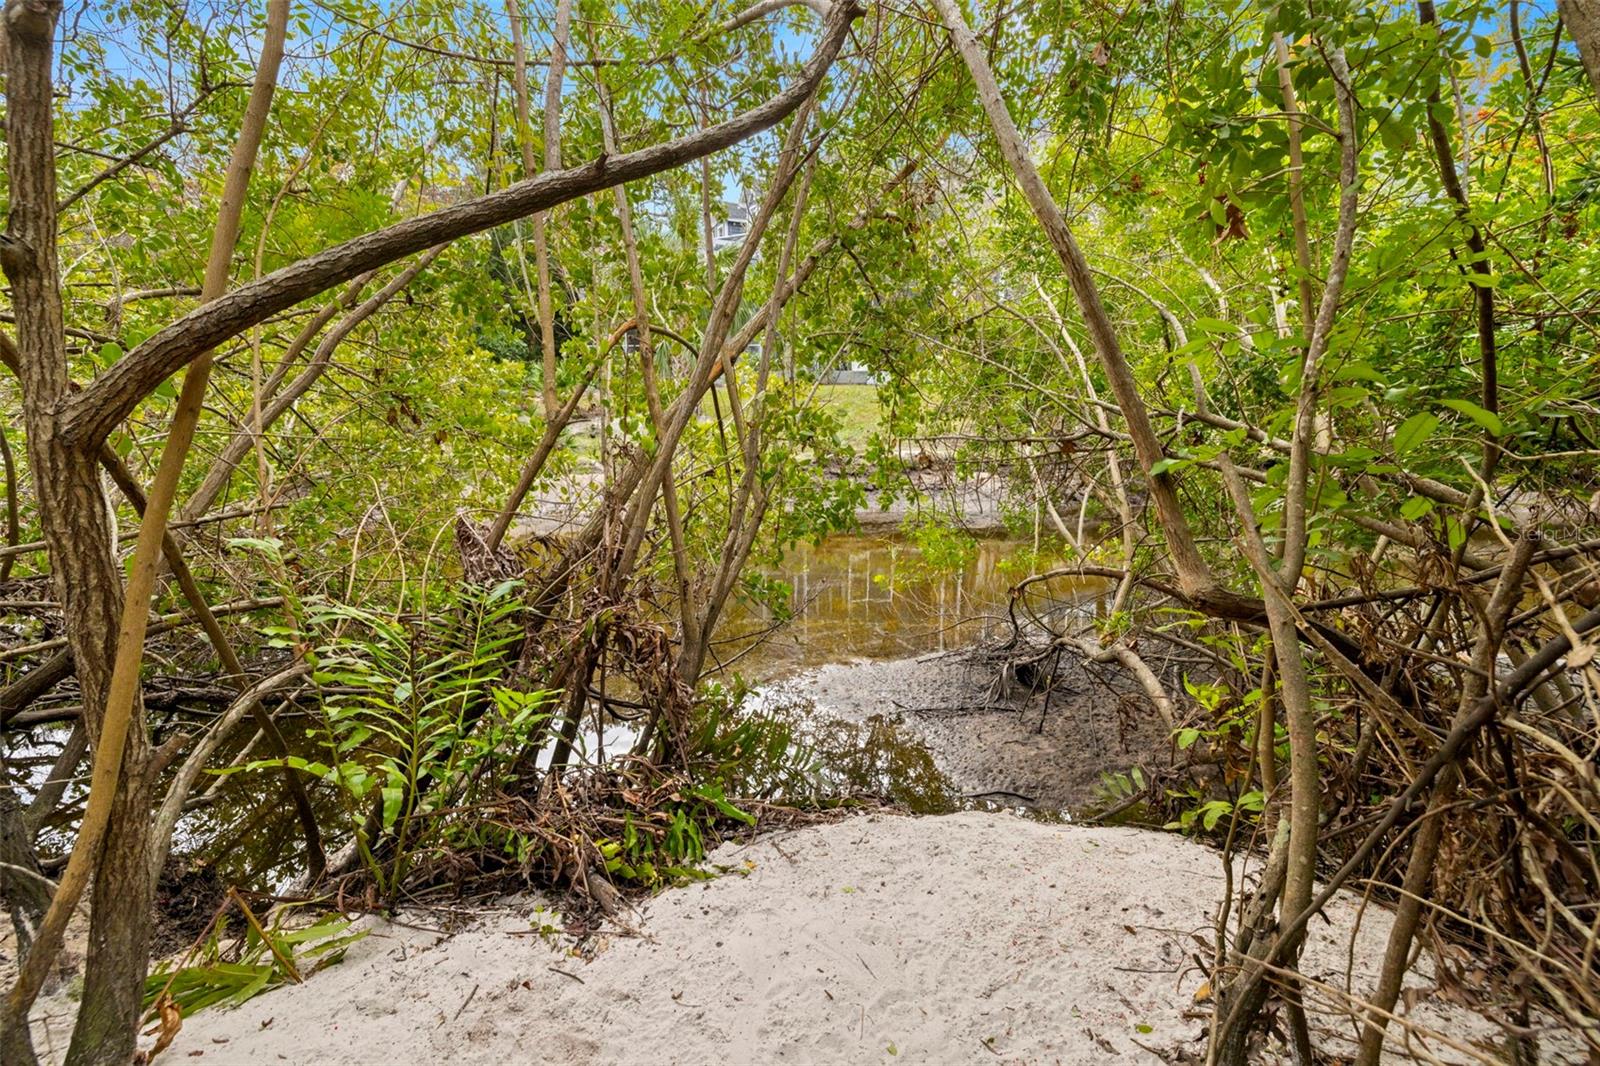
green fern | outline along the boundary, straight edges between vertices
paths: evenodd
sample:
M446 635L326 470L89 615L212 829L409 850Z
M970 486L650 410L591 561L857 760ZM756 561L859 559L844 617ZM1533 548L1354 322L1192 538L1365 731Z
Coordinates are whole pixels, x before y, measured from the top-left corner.
M448 827L440 812L470 805L475 782L493 781L496 775L476 772L486 760L510 761L541 739L548 719L549 693L517 691L504 684L509 655L522 637L517 583L508 581L486 591L462 590L451 607L420 617L391 617L348 604L308 601L301 643L312 645L313 681L320 691L320 723L310 734L318 756L256 761L246 770L289 765L333 787L361 856L384 894L391 897L403 883L416 853L437 843ZM369 837L369 812L374 812L383 847Z

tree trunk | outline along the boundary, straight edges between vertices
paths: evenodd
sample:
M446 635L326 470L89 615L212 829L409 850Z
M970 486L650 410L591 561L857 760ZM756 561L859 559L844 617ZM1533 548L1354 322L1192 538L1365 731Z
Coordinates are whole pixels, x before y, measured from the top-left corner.
M117 634L117 645L103 707L89 793L78 836L45 925L60 912L71 912L83 873L95 869L95 886L91 912L91 940L84 997L66 1063L125 1062L135 1037L147 963L156 848L150 815L153 778L139 682L150 604L167 534L167 524L209 381L213 350L203 349L186 372L155 477L144 508ZM227 171L200 295L202 303L213 301L226 290L248 188L277 80L286 34L289 0L268 0L266 34L252 91ZM123 743L138 762L125 761L119 774L112 754ZM30 959L26 970L37 970L50 959L41 941L42 960ZM98 446L89 467L98 482ZM125 913L130 898L141 906L136 914ZM97 858L96 841L102 830L106 836ZM104 910L115 910L114 921L102 916Z
M613 190L639 344L641 375L654 433L659 440L665 432L663 408L656 378L656 356L650 325L650 311L632 219L631 204L626 186L618 185ZM663 505L667 522L678 596L682 638L687 642L693 623L692 588L681 515L678 504L674 477L670 470L662 483ZM603 150L609 154L618 151L610 98L603 71L597 71L595 76ZM593 48L594 34L590 26L590 41Z
M113 555L110 515L94 454L70 447L57 433L53 411L69 391L57 253L56 191L51 73L53 32L62 4L9 0L5 9L8 54L7 123L10 212L0 260L12 284L30 464L42 530L85 705L85 721L92 743L98 745L122 602L121 576ZM149 751L142 724L129 734L120 759L127 786L118 798L96 889L79 1034L88 1038L77 1047L97 1047L100 1061L125 1061L130 1056L148 947L149 882L145 875L143 831L147 821L142 773ZM42 969L27 985L20 981L8 994L0 1030L0 1057L18 1064L35 1060L25 1018L46 971ZM31 953L55 953L62 931L42 928Z
M532 218L537 277L537 302L542 362L542 403L546 421L554 420L559 409L556 387L556 347L553 316L552 284L546 212L538 212ZM560 170L560 101L562 82L566 65L572 6L571 0L558 0L546 85L543 125L544 169L550 171ZM535 174L525 45L518 0L508 0L508 14L514 46L514 79L519 142L525 180Z
M1600 103L1600 5L1593 0L1558 0L1557 9L1564 25L1576 45L1589 81L1595 92L1597 103Z
M121 699L112 700L114 664L124 605L120 571L114 556L110 512L98 475L98 442L70 442L60 431L56 413L69 391L59 276L51 73L53 31L62 4L37 0L9 0L5 12L8 43L7 130L12 203L2 262L13 284L18 331L19 367L40 518L84 700L84 719L96 757L90 798L73 856L4 1008L3 1049L13 1061L33 1061L26 1021L91 868L95 871L84 991L67 1063L124 1063L132 1056L148 953L150 928L149 740L144 725L136 662L123 675ZM163 513L152 530L157 554L170 491L161 499L160 481L152 502ZM142 603L136 619L142 639L145 613ZM242 185L230 173L230 188L242 196Z
M1150 492L1179 583L1188 598L1207 609L1235 612L1243 608L1242 598L1219 584L1202 558L1176 492L1175 480L1167 473L1151 473L1165 455L1086 260L1060 210L1029 155L985 56L954 0L935 0L935 6L950 35L952 46L971 72L981 104L989 117L999 149L1062 264L1102 366L1126 422L1138 461L1146 476Z

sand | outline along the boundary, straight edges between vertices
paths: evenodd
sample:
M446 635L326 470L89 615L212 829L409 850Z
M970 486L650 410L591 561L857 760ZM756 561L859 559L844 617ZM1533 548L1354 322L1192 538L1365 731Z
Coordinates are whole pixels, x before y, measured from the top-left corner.
M1213 850L1174 835L1134 829L1043 824L1003 814L970 812L940 817L866 816L718 849L712 861L734 870L712 881L666 891L641 907L637 935L605 935L591 962L572 956L569 941L530 932L531 901L513 901L456 936L379 922L342 962L297 985L265 993L236 1010L203 1012L190 1020L163 1062L328 1064L470 1062L649 1063L1058 1063L1149 1062L1199 1048L1206 1012L1194 999L1203 978L1190 960L1204 948L1221 888L1221 863ZM1476 1014L1431 999L1426 977L1416 976L1412 1019L1491 1052L1498 1030ZM1353 904L1333 908L1333 925L1316 927L1305 972L1342 986ZM1355 987L1369 983L1388 923L1383 911L1369 907L1356 945ZM1352 1026L1319 1006L1312 1020L1320 1044L1335 1052ZM1429 1041L1442 1062L1473 1060ZM425 926L431 917L411 913L405 920Z

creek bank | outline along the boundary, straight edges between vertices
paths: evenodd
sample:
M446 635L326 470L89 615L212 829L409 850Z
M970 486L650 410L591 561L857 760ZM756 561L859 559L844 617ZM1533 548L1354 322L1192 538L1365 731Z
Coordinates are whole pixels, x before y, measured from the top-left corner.
M942 516L968 532L977 535L999 535L1006 532L1005 507L1012 494L1005 480L994 474L957 478L947 463L934 461L922 466L912 465L905 471L910 493L883 494L868 482L861 482L867 497L866 505L854 512L857 525L862 531L883 532L897 530L918 516L928 513Z
M586 962L560 937L542 937L530 926L531 900L510 901L456 936L442 935L428 915L406 914L406 925L375 922L339 965L227 1011L213 1010L190 1018L167 1056L172 1061L343 1066L380 1062L879 1062L1066 1063L1190 1061L1201 1049L1209 1005L1195 1000L1203 979L1192 959L1205 955L1224 879L1215 851L1179 836L1125 828L1043 824L1000 814L968 812L942 817L866 816L721 847L711 859L731 872L710 882L666 891L641 906L633 931L599 935ZM1391 918L1381 907L1367 907L1350 957L1345 953L1358 902L1345 897L1313 928L1303 972L1335 988L1370 988ZM1425 959L1408 980L1406 1019L1494 1058L1501 1038L1494 1023L1435 994ZM1320 992L1308 1001L1316 1041L1327 1054L1349 1054L1353 1024ZM1391 1061L1406 1061L1405 1043L1446 1063L1473 1057L1419 1033L1395 1034ZM1546 1061L1582 1061L1565 1055L1546 1038Z
M1019 507L1015 492L1005 477L994 472L957 474L949 458L933 459L925 455L906 464L903 482L892 493L881 490L872 479L831 464L824 472L835 481L854 481L864 493L864 503L853 512L857 533L890 534L924 515L935 515L973 535L998 536L1007 533L1006 509ZM509 538L510 543L561 538L576 530L588 518L603 497L604 476L598 461L587 452L597 447L599 419L574 423L565 439L578 442L583 453L574 468L543 482L524 501ZM1074 516L1082 498L1062 498L1056 503Z
M857 742L871 754L870 743L924 746L947 789L942 795L929 789L913 758L875 760L882 770L877 780L859 776L847 784L875 791L919 813L944 813L970 800L1049 813L1081 809L1102 799L1102 777L1140 767L1145 771L1170 765L1172 745L1141 691L1116 667L1101 667L1064 654L1052 686L1019 684L974 649L885 661L862 660L827 665L763 687L754 706L798 716L830 763L843 764L852 753L828 751L842 740ZM827 744L830 721L845 721L864 727L864 734Z

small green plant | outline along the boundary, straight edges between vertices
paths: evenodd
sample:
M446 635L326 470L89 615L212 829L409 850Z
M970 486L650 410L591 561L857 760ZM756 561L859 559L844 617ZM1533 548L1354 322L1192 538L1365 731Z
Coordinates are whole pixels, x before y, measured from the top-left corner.
M1200 711L1197 723L1179 728L1173 735L1177 748L1186 751L1202 741L1223 760L1226 771L1225 781L1243 781L1245 769L1255 755L1254 737L1262 695L1259 687L1241 695L1226 685L1201 681L1185 675L1183 688ZM1266 802L1259 789L1248 789L1234 798L1218 795L1216 788L1206 789L1192 783L1186 789L1168 793L1168 799L1179 814L1164 827L1189 833L1214 831L1224 820L1236 812L1243 816L1259 815Z
M1102 772L1095 790L1093 805L1100 810L1109 811L1128 803L1146 792L1147 782L1140 767L1134 766L1127 773L1117 772Z
M1195 804L1183 810L1177 819L1167 823L1164 828L1181 830L1189 834L1200 828L1207 832L1214 831L1222 819L1238 811L1244 814L1258 815L1264 808L1264 795L1258 788L1243 793L1236 801L1217 799L1204 800L1197 790L1191 790L1183 795Z
M537 905L530 918L530 925L533 931L548 943L553 944L562 933L561 918L558 912L543 905Z
M205 941L180 964L160 963L150 974L145 983L144 1004L146 1011L164 1002L176 1005L184 1017L218 1004L234 1007L271 988L290 982L298 983L311 973L341 960L349 945L367 935L365 930L353 930L343 915L331 913L306 926L291 929L284 924L289 911L280 909L270 927L263 927L237 896L231 896L245 915L243 934L230 936L225 917L220 913Z
M308 733L317 754L251 762L245 770L289 765L332 787L363 860L385 898L397 893L420 850L442 843L452 827L447 812L471 806L473 789L488 787L496 778L485 765L515 761L544 737L550 693L518 690L502 684L509 650L522 636L515 581L484 591L461 588L447 607L420 618L397 619L348 604L308 602L303 624L307 632L290 636L307 651L321 699L320 723Z
M708 879L714 875L698 867L707 854L707 837L721 823L732 822L753 827L756 818L728 802L719 783L681 784L665 807L640 817L628 811L620 838L598 842L608 874L649 887L674 881Z
M796 744L791 723L776 717L744 714L737 709L745 696L744 685L737 683L731 688L711 684L696 705L696 721L686 738L687 772L673 783L665 802L651 808L625 811L621 834L597 842L610 876L648 887L684 880L702 880L714 875L698 867L724 830L755 825L756 819L739 804L812 794L816 779L814 759Z

